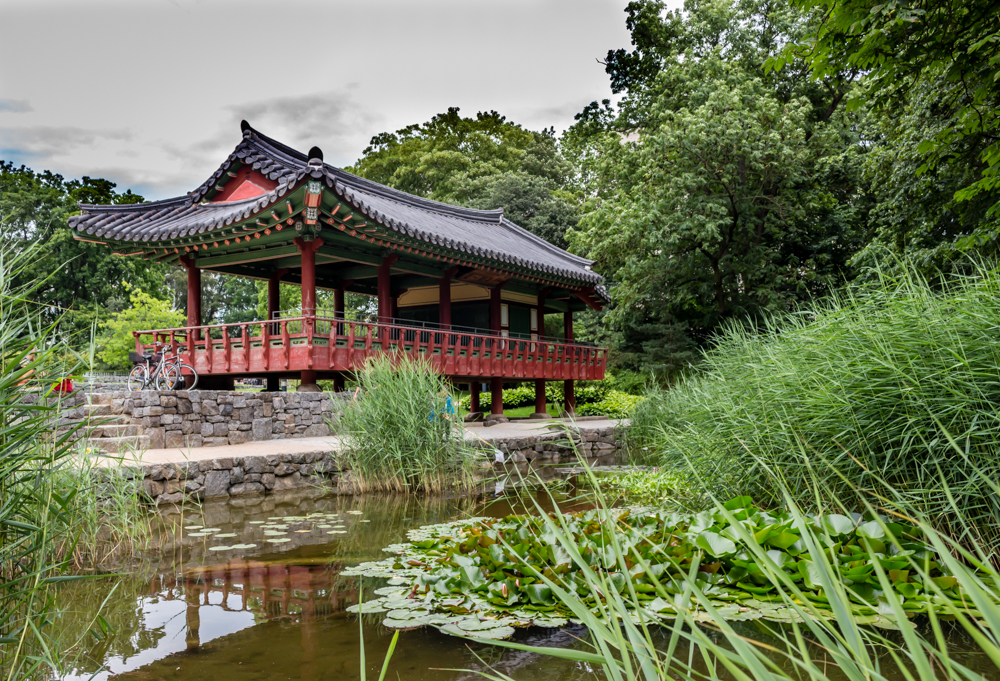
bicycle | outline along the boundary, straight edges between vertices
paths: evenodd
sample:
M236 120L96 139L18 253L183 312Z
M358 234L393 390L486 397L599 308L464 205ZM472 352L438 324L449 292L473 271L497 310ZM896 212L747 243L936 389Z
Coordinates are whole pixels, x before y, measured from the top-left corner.
M150 385L154 385L156 390L163 390L192 389L196 386L198 379L197 373L193 367L180 361L179 354L171 357L167 354L173 349L171 344L165 344L155 343L154 348L158 351L162 344L162 351L151 354L140 354L130 351L130 358L135 366L130 373L127 380L127 390L132 391L139 391L147 389Z
M195 388L198 382L198 374L194 367L181 361L179 352L172 357L165 356L172 347L168 344L164 350L161 373L164 384L168 390L178 390L182 389L191 390Z

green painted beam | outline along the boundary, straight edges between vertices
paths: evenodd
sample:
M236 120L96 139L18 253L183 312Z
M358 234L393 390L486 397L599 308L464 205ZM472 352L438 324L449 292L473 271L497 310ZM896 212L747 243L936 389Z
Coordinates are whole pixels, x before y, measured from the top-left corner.
M232 252L222 255L195 258L195 265L203 269L218 266L262 261L267 260L274 260L286 256L299 254L298 248L295 244L254 250L251 246L251 250L244 252Z

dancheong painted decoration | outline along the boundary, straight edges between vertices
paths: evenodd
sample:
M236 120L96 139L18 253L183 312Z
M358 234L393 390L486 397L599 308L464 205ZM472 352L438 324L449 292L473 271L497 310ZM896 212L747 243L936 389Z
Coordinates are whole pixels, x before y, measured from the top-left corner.
M172 342L201 376L203 386L224 387L236 377L261 376L273 387L280 377L301 379L300 389L314 389L317 378L332 378L337 385L376 352L402 352L425 358L438 372L471 385L474 397L483 381L499 392L503 385L533 379L544 411L544 380L567 380L566 406L572 408L573 381L604 378L607 350L573 341L572 313L587 308L600 309L609 301L600 276L591 270L591 262L556 247L506 219L502 210L477 210L436 202L397 191L325 164L318 147L304 155L242 123L242 141L208 180L185 196L149 203L125 205L81 205L81 213L69 220L77 239L105 244L122 256L185 266L188 274L187 324L184 328L135 330L137 352L147 350L156 342ZM267 320L218 325L201 323L201 271L267 280L269 311ZM377 314L367 321L344 318L345 291L377 297ZM280 282L301 285L301 309L278 310ZM545 337L544 315L563 314L563 333L557 338ZM317 289L333 291L333 310L317 309Z

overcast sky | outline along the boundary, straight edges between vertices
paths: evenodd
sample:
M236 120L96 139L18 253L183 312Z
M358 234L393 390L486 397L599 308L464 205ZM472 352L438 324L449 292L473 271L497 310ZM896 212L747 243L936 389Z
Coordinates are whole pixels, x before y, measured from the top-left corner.
M212 173L240 139L239 122L244 117L257 129L305 152L313 143L323 148L327 162L340 166L353 164L374 134L422 122L454 105L466 116L493 109L528 128L564 130L587 103L610 96L607 76L599 62L609 50L629 46L623 0L285 0L136 0L104 1L0 0L0 158L72 176L106 177L151 199L167 198L193 189Z

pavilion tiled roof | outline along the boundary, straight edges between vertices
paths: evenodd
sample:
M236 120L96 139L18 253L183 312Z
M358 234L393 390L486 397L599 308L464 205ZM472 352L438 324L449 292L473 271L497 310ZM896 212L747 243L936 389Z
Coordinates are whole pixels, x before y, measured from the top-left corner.
M451 205L408 194L362 178L314 159L258 132L244 123L242 141L213 175L195 190L184 196L148 203L120 205L81 205L81 214L70 218L69 224L79 237L146 244L199 235L223 229L247 219L272 205L307 179L320 180L361 214L395 232L452 250L578 281L600 287L603 278L590 270L591 261L571 254L534 235L505 218L502 209L480 210ZM260 196L238 201L208 203L206 198L235 163L249 166L278 184L273 190Z

